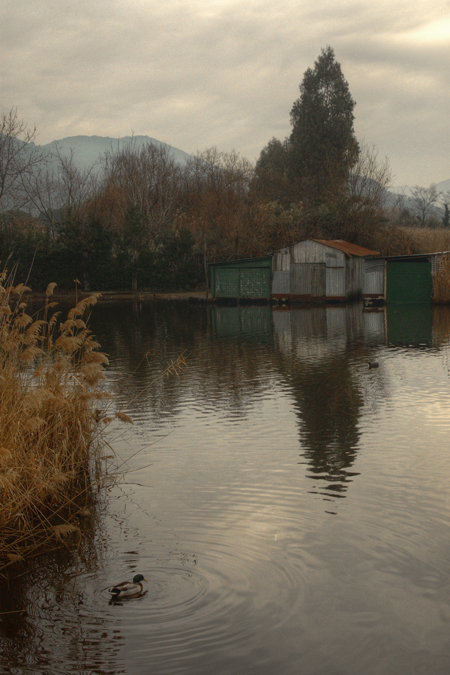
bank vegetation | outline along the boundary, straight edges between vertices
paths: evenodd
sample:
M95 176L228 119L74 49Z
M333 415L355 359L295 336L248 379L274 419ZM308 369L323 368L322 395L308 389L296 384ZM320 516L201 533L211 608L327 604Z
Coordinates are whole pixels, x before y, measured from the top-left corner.
M448 211L449 195L441 195L433 188L415 187L411 195L394 195L389 191L392 181L388 160L379 157L376 149L356 140L353 127L355 102L332 49L328 46L304 75L299 95L291 110L292 133L284 140L270 139L254 165L235 152L223 153L212 147L200 153L179 165L166 146L128 142L111 149L92 167L81 171L73 154L43 154L34 143L36 131L19 118L15 108L0 119L0 260L9 260L21 278L29 274L29 285L36 290L45 289L49 270L60 289L70 289L77 278L85 291L140 289L161 291L190 290L207 285L208 262L261 256L306 237L345 239L388 255L445 250L449 248Z
M0 279L0 577L8 565L30 557L44 549L56 548L68 537L81 537L80 520L89 517L93 498L106 476L101 467L100 454L105 442L104 431L106 419L96 411L108 405L109 396L98 387L104 377L103 370L108 360L86 325L86 315L97 300L95 293L79 302L63 318L51 300L54 282L47 287L45 305L37 313L30 313L23 299L28 289L24 284L11 285L4 271Z

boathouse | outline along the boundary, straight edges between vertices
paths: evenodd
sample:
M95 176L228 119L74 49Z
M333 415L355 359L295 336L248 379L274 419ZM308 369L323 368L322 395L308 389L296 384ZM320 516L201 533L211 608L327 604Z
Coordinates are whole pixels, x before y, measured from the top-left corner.
M278 301L286 300L292 302L345 302L362 297L363 287L364 259L379 256L379 253L342 240L329 240L307 239L273 253L272 297Z
M272 255L263 257L210 263L211 292L214 299L221 301L238 301L242 300L261 301L270 301L271 293L272 265Z
M366 306L380 304L429 304L435 301L440 301L437 283L442 266L449 264L450 252L441 252L396 256L391 256L364 261L363 298Z

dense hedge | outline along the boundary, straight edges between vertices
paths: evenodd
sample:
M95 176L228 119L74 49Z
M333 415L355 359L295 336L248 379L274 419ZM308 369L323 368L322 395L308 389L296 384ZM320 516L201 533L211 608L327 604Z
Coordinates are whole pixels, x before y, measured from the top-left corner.
M82 233L72 224L60 224L57 237L53 239L48 230L35 225L3 222L0 226L0 258L2 265L10 271L14 270L16 278L28 280L28 285L34 290L44 290L50 279L58 284L58 289L70 289L74 287L74 279L78 279L82 287L89 285L89 290L131 290L133 273L136 275L138 288L164 291L181 290L191 290L204 282L202 257L196 250L194 237L188 228L183 228L174 233L165 233L137 251L130 250L126 242L117 235L113 235L104 229L100 221L92 219Z

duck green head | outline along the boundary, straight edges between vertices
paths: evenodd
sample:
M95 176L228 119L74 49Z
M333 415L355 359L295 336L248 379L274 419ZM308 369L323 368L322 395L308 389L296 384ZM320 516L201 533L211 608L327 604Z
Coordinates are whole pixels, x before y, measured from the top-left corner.
M133 579L133 583L135 583L136 584L141 582L142 581L147 581L142 574L136 574Z

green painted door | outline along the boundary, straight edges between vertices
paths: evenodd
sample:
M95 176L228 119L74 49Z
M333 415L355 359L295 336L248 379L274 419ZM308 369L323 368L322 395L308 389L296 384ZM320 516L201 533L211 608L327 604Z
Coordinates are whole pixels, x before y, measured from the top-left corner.
M392 304L413 304L431 303L432 287L431 262L388 262L386 270L386 302Z
M217 267L215 271L215 297L222 298L235 298L239 297L239 269L230 267Z

